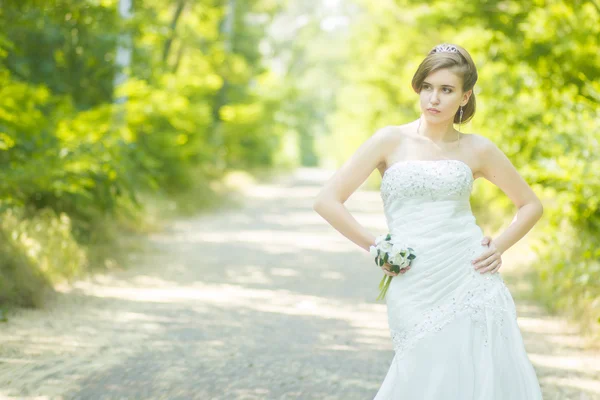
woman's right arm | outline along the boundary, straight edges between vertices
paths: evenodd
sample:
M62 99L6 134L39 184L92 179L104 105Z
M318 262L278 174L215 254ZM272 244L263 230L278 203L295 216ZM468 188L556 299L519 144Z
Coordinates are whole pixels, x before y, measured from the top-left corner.
M314 201L313 209L343 235L366 251L375 243L375 236L360 224L356 220L348 211L344 205L345 201L350 197L380 164L385 164L386 157L394 138L396 128L392 127L384 127L375 132L371 137L360 146L357 150L335 173L324 186Z

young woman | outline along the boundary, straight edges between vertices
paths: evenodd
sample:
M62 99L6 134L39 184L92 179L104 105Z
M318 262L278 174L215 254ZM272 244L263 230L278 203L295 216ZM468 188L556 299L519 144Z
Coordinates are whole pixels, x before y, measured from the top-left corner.
M524 236L542 216L543 208L539 199L499 148L484 136L460 133L460 124L472 118L475 112L475 97L473 89L478 77L476 67L467 51L458 45L442 44L432 49L420 65L412 80L412 87L419 96L422 114L419 119L400 126L388 126L375 132L330 179L314 201L314 209L343 235L368 252L377 239L356 221L342 204L365 181L376 167L382 174L381 195L389 231L395 239L412 247L416 256L410 267L400 275L389 271L390 263L382 267L386 275L393 276L386 297L389 324L395 357L374 400L534 400L542 398L537 376L525 350L512 297L499 273L502 263L502 254ZM518 211L510 226L495 239L484 235L473 216L469 200L474 180L483 177L499 187L515 204Z

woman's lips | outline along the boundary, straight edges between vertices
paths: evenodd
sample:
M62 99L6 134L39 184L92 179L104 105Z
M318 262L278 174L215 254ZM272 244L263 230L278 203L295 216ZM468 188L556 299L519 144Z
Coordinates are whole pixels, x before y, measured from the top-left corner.
M438 110L432 109L428 109L426 110L433 114L438 114L441 112Z

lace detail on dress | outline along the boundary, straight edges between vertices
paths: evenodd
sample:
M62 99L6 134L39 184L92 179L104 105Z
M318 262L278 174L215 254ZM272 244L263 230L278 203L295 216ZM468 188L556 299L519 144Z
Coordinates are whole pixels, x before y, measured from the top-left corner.
M406 352L411 349L422 339L434 332L440 331L458 316L465 314L470 315L472 321L481 331L484 338L484 345L488 345L488 318L489 316L499 329L500 334L503 338L508 340L507 331L503 329L507 315L516 322L517 316L512 297L502 278L499 274L482 274L472 269L470 287L460 299L455 295L445 304L428 309L418 323L411 328L401 332L390 329L393 345L397 358L401 359ZM472 250L471 256L475 255L476 251Z
M440 160L402 160L391 165L385 172L382 178L380 189L380 195L385 204L389 199L415 198L421 198L440 199L457 196L469 196L471 192L473 183L473 175L470 167L462 161L453 159L444 159Z

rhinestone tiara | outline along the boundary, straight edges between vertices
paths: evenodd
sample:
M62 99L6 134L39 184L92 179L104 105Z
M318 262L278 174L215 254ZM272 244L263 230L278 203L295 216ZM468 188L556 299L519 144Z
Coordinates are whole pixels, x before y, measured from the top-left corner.
M449 52L458 53L459 53L458 49L453 45L447 44L442 44L438 45L433 49L431 53Z

